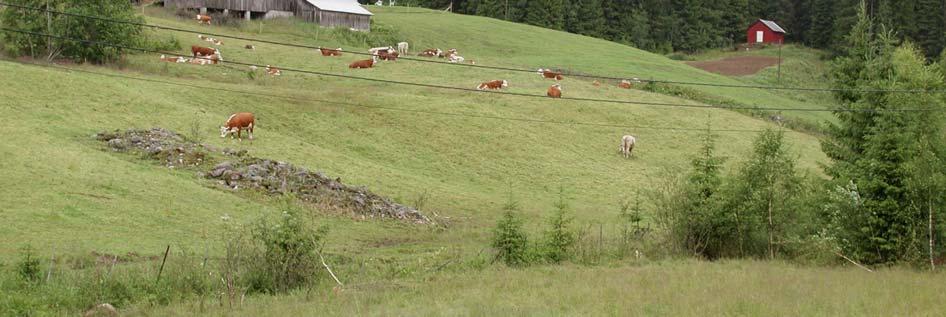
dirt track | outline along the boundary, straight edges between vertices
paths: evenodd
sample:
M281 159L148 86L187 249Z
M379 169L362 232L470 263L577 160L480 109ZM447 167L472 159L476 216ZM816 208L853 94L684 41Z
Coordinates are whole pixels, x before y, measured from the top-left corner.
M724 59L712 61L705 61L687 62L688 65L714 73L730 76L743 76L755 74L768 67L775 66L778 62L778 58L761 56L741 56L737 57L729 57Z

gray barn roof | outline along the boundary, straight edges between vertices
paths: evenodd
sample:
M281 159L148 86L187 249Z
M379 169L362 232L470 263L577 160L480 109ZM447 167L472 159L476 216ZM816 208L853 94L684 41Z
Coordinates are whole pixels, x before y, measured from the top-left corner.
M309 3L321 10L348 13L362 15L374 15L363 7L355 0L305 0Z
M782 33L786 33L786 31L780 27L777 23L767 20L762 19L758 20L764 24L773 31L775 32Z

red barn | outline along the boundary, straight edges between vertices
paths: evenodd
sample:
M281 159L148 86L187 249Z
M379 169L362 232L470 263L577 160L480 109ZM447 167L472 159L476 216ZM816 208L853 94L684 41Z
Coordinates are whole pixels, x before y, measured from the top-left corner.
M784 40L785 32L779 25L772 21L760 19L748 27L747 34L747 43L751 45L756 44L774 43L778 44L782 44Z

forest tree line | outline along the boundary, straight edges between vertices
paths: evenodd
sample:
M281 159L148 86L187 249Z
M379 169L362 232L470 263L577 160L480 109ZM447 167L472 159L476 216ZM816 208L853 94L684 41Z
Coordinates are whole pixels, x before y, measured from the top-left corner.
M398 5L422 6L435 9L444 9L451 6L454 12L489 17L528 24L625 43L648 51L667 53L674 51L695 52L708 49L732 47L746 41L746 30L751 23L759 18L775 21L787 31L786 41L804 44L811 47L838 51L857 20L857 9L863 0L591 0L401 0ZM887 27L901 38L911 40L929 57L938 56L946 43L946 0L866 0L867 14L875 21Z

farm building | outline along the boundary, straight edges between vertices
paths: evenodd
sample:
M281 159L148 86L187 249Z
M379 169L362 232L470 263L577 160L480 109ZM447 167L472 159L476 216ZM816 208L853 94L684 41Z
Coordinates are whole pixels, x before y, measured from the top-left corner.
M209 10L226 14L241 14L245 19L256 18L266 18L295 16L309 22L317 23L326 27L344 27L361 31L370 31L370 19L373 14L363 7L355 0L164 0L164 6L181 9L197 9L203 14Z
M782 44L786 33L777 23L767 20L759 19L748 28L747 35L747 44L764 44L771 43Z

